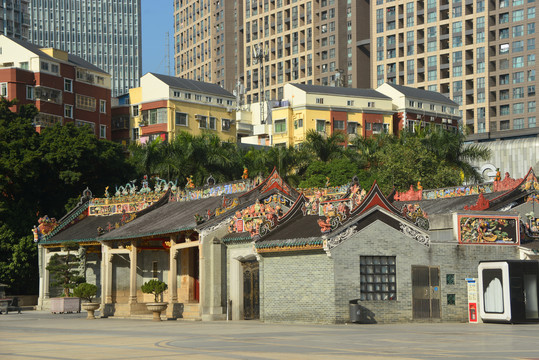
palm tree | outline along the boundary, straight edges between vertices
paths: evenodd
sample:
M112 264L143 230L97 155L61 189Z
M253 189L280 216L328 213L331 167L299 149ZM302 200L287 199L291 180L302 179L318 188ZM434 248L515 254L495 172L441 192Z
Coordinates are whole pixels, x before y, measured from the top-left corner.
M314 130L309 130L306 135L306 140L302 144L301 148L312 155L312 157L323 162L327 162L332 159L341 156L344 150L343 145L345 138L344 134L340 132L335 132L327 137L320 133Z

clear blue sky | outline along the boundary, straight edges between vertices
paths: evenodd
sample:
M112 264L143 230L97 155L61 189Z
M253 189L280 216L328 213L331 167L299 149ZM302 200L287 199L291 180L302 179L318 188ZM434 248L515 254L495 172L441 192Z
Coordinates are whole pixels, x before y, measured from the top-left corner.
M174 76L173 55L174 54L173 47L173 0L141 0L142 32L142 75L148 72L154 72L163 74L167 74L167 68L165 60L166 48L166 32L169 31L170 74Z

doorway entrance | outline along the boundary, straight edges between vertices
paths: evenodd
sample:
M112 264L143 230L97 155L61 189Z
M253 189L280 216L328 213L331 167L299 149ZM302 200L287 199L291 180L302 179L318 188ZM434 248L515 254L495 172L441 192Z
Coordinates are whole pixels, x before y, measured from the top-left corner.
M243 278L243 289L244 319L248 320L259 319L259 263L255 260L251 260L242 262Z
M440 301L441 297L439 267L427 266L412 266L412 297L413 319L440 319L441 312L440 309L441 305Z

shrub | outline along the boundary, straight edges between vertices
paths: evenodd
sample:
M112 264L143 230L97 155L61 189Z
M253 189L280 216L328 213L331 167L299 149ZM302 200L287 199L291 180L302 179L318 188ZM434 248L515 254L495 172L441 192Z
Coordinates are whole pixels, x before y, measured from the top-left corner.
M160 280L152 279L145 283L141 286L141 289L143 293L154 294L154 298L155 302L159 302L159 295L161 295L164 291L168 289L168 285Z

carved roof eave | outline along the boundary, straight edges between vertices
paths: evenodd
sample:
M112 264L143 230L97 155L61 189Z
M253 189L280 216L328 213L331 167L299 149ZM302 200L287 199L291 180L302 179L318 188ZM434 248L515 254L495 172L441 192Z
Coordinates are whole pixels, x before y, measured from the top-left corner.
M528 172L517 185L510 189L504 192L500 195L498 197L494 198L489 201L489 206L486 210L495 211L500 209L504 207L530 193L531 191L523 189L521 188L532 175L535 177L535 174L531 166Z
M380 206L377 205L365 211L359 216L353 219L338 230L323 236L324 242L324 249L329 258L331 255L331 250L339 245L363 229L363 227L358 228L358 224L366 217L376 212L380 212L393 219L399 224L399 228L389 225L405 235L415 240L423 246L430 247L430 236L428 232L402 217L395 214L387 210Z
M298 198L300 193L287 183L284 180L277 171L275 167L274 168L268 177L261 182L258 186L251 190L240 196L240 201L243 199L248 199L253 196L257 197L261 194L271 190L277 188L284 193L293 198L296 199ZM275 180L279 181L286 186L283 186L278 184L274 184ZM290 190L286 191L284 187L288 188Z

